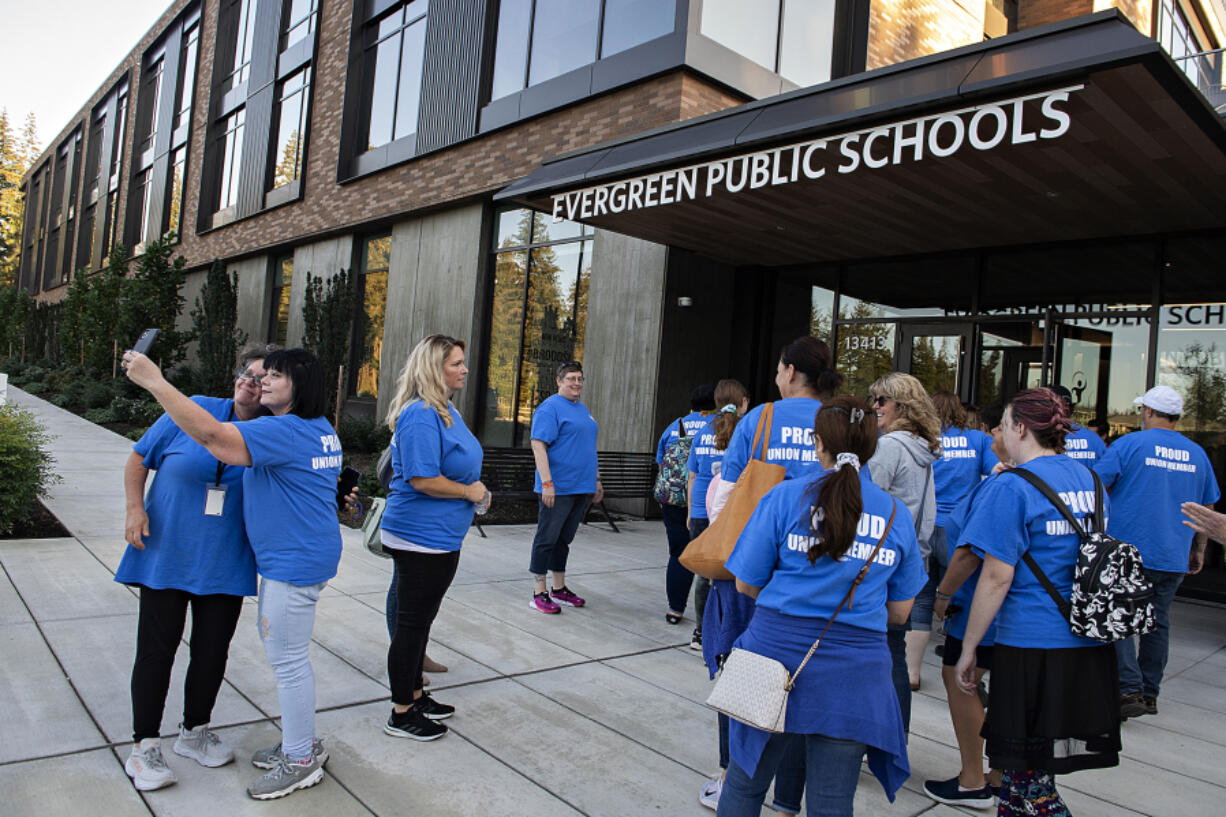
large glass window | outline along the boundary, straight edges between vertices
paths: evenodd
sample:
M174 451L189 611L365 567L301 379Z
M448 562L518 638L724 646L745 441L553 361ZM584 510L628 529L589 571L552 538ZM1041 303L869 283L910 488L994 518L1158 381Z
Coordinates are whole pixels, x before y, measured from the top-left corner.
M246 82L250 75L250 66L253 50L256 25L256 14L257 0L234 0L228 14L233 15L230 19L235 27L235 37L232 43L232 55L231 72L221 85L223 93Z
M310 84L310 69L306 68L290 77L282 84L277 116L278 120L277 139L273 147L271 188L279 187L298 179L301 174Z
M491 98L496 99L670 33L675 29L675 0L504 0L500 5L494 71Z
M316 16L317 0L284 0L284 4L282 16L282 33L280 49L283 51L314 33L316 22Z
M1163 306L1159 336L1157 382L1177 390L1184 397L1184 410L1177 427L1207 445L1221 441L1220 435L1226 431L1226 303L1190 303Z
M173 232L176 236L180 235L187 148L183 146L175 150L171 157L170 167L167 215L167 230Z
M173 130L177 130L184 123L190 121L190 114L193 102L198 52L199 27L198 23L191 26L184 35L178 93L173 126Z
M1197 43L1192 28L1176 0L1161 0L1158 10L1156 39L1199 88L1201 61L1194 59L1184 59L1190 55L1199 53L1208 49L1202 47Z
M414 0L401 5L369 27L372 42L366 49L366 76L370 77L367 87L367 127L366 150L416 134L420 95L428 6L427 0Z
M702 34L803 87L830 80L836 0L760 0L751 4L740 0L704 0L700 24Z
M485 406L480 438L488 445L527 446L532 414L541 401L556 392L555 372L558 365L569 360L582 361L593 244L591 228L574 222L553 222L547 215L520 208L499 213L494 251L494 286L489 337L490 346L485 379Z
M359 313L358 340L354 347L357 356L351 392L357 397L374 399L378 397L380 364L382 351L384 323L387 300L387 287L390 262L391 235L384 235L366 239L363 251L361 270L361 309Z
M245 108L237 111L226 119L223 133L220 137L222 162L216 210L220 211L234 205L237 201L245 124Z
M270 317L268 341L284 347L287 343L293 275L293 255L279 257L274 263L271 307L272 313Z
M142 77L139 107L139 119L137 125L137 143L136 155L144 154L153 144L157 130L157 113L162 93L164 69L164 59L159 55L146 69Z

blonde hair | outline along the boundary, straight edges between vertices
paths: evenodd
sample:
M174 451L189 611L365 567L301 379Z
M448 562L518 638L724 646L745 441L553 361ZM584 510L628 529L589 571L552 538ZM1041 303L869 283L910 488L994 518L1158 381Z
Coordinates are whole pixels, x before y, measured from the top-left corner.
M394 431L400 414L406 405L412 401L419 399L437 412L447 428L453 424L450 409L450 396L446 387L443 370L446 361L454 348L466 349L465 341L440 334L434 334L423 339L413 348L397 380L395 394L389 405L386 421L388 428Z
M898 407L900 415L884 432L907 431L923 439L931 452L936 453L940 450L940 435L941 427L935 406L920 381L911 375L899 372L893 372L876 380L870 387L870 394L888 397L894 400Z

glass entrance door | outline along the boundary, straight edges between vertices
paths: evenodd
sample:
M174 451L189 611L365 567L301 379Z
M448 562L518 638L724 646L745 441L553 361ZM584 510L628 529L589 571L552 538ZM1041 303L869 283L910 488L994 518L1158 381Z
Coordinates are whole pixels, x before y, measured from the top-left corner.
M970 358L974 327L971 323L929 324L901 324L896 358L898 370L915 376L930 394L940 391L952 391L965 401L969 398L971 384L967 362Z

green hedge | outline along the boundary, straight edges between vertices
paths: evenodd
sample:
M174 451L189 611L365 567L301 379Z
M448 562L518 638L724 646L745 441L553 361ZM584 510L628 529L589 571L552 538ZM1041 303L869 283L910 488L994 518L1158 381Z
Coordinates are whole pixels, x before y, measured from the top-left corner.
M0 534L8 534L16 524L27 521L30 508L36 498L45 494L50 485L59 480L52 467L54 461L46 449L50 437L31 412L13 405L0 406L0 481L5 487L0 493Z

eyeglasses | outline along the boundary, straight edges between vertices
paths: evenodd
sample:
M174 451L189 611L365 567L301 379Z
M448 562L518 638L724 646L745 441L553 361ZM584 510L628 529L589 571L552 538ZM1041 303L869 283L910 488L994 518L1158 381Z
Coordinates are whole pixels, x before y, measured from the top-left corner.
M236 380L244 381L245 384L260 384L264 377L264 375L255 375L245 370L239 370L235 372Z

